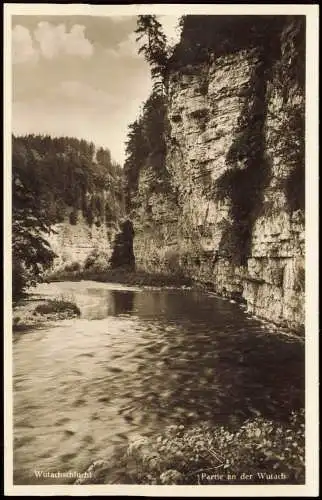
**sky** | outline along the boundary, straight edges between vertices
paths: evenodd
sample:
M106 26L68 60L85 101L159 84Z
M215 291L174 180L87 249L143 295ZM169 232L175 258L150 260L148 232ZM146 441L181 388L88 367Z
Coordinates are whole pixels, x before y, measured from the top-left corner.
M136 16L54 16L14 15L12 19L12 126L14 135L22 135L30 133L49 134L53 136L69 136L86 139L109 149L114 160L123 165L125 157L125 144L128 125L137 118L142 104L147 98L151 90L150 70L142 55L137 54L138 45L135 40ZM159 19L167 36L172 43L178 42L177 16L160 15Z

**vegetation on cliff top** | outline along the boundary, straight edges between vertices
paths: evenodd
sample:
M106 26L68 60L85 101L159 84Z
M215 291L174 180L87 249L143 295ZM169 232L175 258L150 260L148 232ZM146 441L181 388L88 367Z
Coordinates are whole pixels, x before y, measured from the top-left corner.
M219 57L228 54L232 54L239 51L256 47L261 46L265 39L277 39L288 20L288 16L264 15L240 15L236 16L226 15L186 15L181 18L180 24L182 28L181 39L175 48L172 55L168 61L168 69L171 70L179 69L191 64L194 65L204 63L209 61L210 56Z
M70 224L75 224L80 210L90 225L94 223L98 226L104 223L114 225L123 211L123 199L121 169L111 158L110 152L101 148L95 149L94 144L85 141L67 137L53 138L49 136L29 135L21 137L12 137L12 212L13 284L13 295L15 299L24 292L27 287L41 281L43 271L51 266L55 256L46 240L55 223L64 221L68 216Z
M126 159L124 167L126 208L128 212L135 208L137 203L140 204L143 200L137 200L140 174L145 169L150 171L151 177L148 187L149 193L167 192L170 186L169 181L170 177L166 167L166 142L165 138L166 114L166 101L164 96L154 91L144 105L142 115L135 121L129 125L129 130L126 148Z
M137 40L141 44L138 48L138 52L143 54L151 69L153 89L151 94L145 103L141 114L129 127L128 137L126 145L126 159L124 167L125 189L125 202L126 208L129 213L139 205L143 200L137 200L140 174L145 168L151 175L148 189L150 193L164 192L169 190L169 175L166 168L166 120L167 104L165 90L165 83L169 57L171 51L161 25L155 16L146 15L138 16L137 29L136 28Z
M53 138L49 136L33 135L18 137L13 136L12 149L12 155L13 173L19 176L34 193L36 197L44 201L47 206L47 215L51 223L62 222L69 214L71 223L77 223L77 211L80 210L89 224L101 224L105 219L109 221L118 215L122 201L122 171L120 165L113 161L109 150L101 148L96 149L94 143L67 137ZM104 190L108 191L109 197L106 201L102 195Z

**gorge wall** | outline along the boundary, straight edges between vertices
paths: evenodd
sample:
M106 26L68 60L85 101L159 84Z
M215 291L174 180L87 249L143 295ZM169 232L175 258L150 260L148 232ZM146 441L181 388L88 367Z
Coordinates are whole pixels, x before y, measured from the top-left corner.
M47 238L51 248L56 254L54 261L49 273L60 271L79 270L90 267L99 270L105 270L109 264L113 249L115 237L118 232L118 224L111 226L103 219L98 226L94 223L90 225L79 209L77 212L77 221L74 225L70 223L70 216L66 216L64 220L56 224L51 228L54 230ZM71 214L73 209L70 209Z
M305 95L304 86L305 64L305 19L297 16L238 16L234 19L223 16L187 16L183 26L181 38L169 64L166 101L167 115L165 134L167 147L165 163L171 186L166 192L151 189L156 174L148 161L140 171L131 216L134 228L134 250L137 267L150 271L181 273L212 286L220 294L245 300L249 311L276 323L298 330L304 326L304 252L305 248L304 219L304 134Z

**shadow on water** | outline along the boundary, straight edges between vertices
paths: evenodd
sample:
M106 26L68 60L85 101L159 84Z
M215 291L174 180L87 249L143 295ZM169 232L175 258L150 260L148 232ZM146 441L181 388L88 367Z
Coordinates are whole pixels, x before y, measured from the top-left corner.
M180 290L145 290L138 292L126 290L95 290L104 299L100 307L96 307L92 320L107 316L133 315L139 320L142 336L148 343L140 355L145 360L138 365L137 376L140 380L140 389L133 397L138 411L157 415L161 418L172 418L176 421L192 421L209 420L226 423L237 424L249 417L260 415L270 418L283 420L289 417L290 411L304 406L304 350L301 342L291 340L271 331L257 320L250 318L238 305L196 291Z
M82 316L67 324L61 323L40 332L36 330L20 337L14 345L14 393L15 435L18 440L15 446L15 469L20 481L30 481L30 471L40 464L46 447L51 467L74 469L92 461L94 456L114 445L118 445L133 432L148 435L174 422L186 425L208 421L235 427L248 418L260 415L280 422L288 419L291 411L304 407L304 342L284 336L246 314L238 305L198 291L186 290L132 290L86 282L70 283L60 284L62 291L74 294ZM82 449L66 462L64 453L70 453L71 448ZM53 415L58 421L52 429ZM89 444L88 429L92 430Z
M112 290L110 295L111 299L111 314L115 315L130 314L132 313L134 306L134 292L132 291L116 290Z
M153 382L156 389L153 394L145 403L150 409L164 415L174 412L180 417L190 421L211 420L234 424L259 414L272 419L283 420L289 417L290 410L304 407L304 349L300 342L289 340L270 331L259 322L246 316L243 310L235 304L196 293L181 294L175 293L142 295L138 296L139 308L145 311L145 317L155 317L156 309L159 313L159 327L166 339L166 346L160 351L157 346L151 345L150 350L151 362L155 362L155 372ZM143 390L151 393L151 378L143 378L144 368L141 373L143 380ZM163 380L168 380L167 390L161 391ZM164 313L160 319L160 310Z

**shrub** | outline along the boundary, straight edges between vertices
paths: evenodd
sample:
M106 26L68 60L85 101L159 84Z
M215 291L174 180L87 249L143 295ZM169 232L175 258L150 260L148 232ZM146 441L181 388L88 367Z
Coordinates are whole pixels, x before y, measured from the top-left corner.
M92 270L96 268L100 257L99 255L99 251L97 249L93 249L89 255L87 257L84 264L84 269L87 270Z
M78 217L77 210L73 210L70 214L69 217L69 221L71 225L76 225L78 220Z
M80 310L76 304L70 301L63 299L53 299L43 304L38 305L35 309L35 313L46 315L66 313L73 315L80 316Z
M165 252L164 259L165 266L167 271L171 273L177 273L179 270L179 264L180 266L179 259L179 255L177 251L170 249Z
M158 436L155 441L146 440L144 445L133 443L128 451L129 456L134 458L135 465L131 480L143 484L165 484L165 478L169 476L169 484L199 484L200 472L205 471L210 475L219 472L225 475L228 483L228 475L235 475L236 479L230 482L236 482L242 473L252 474L256 482L263 482L260 473L276 474L285 473L289 483L304 483L304 419L306 413L302 410L292 413L288 423L281 424L261 417L246 421L238 430L232 431L221 426L211 427L205 424L187 429L182 425L173 425L167 428L163 435ZM209 484L217 484L215 479ZM164 474L171 470L171 474Z
M81 266L79 262L72 262L71 264L67 264L64 269L64 271L71 272L76 272L81 270Z
M23 293L25 289L25 288L28 284L28 279L27 274L21 263L21 262L14 258L13 257L12 268L12 294L14 298L20 298Z
M298 269L298 273L295 281L294 286L295 291L300 292L304 292L305 290L305 270L302 266Z

